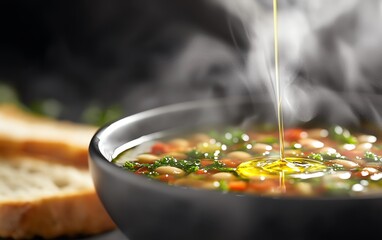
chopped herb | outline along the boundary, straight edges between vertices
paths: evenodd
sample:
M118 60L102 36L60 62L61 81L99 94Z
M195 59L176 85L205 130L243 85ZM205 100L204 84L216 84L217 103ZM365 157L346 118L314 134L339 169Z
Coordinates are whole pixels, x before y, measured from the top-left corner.
M236 168L226 167L224 163L220 162L222 161L215 160L213 163L203 168L203 169L208 170L214 170L222 172L235 172Z
M240 143L244 143L248 141L249 140L249 136L246 133L239 129L229 129L227 130L222 132L212 131L209 134L210 136L216 140L216 141L228 146L232 146L232 145Z
M220 190L224 192L225 192L229 191L229 187L227 181L225 180L220 180L219 183L219 190Z
M196 150L191 150L191 151L187 153L188 158L189 160L206 159L210 159L212 160L217 158L217 156L211 153L200 152Z
M322 155L323 154L317 153L310 153L312 154L308 155L308 158L311 159L319 161L323 161L324 159Z
M294 142L292 144L291 142L289 149L298 150L300 150L302 148L301 144Z
M373 153L369 151L367 151L366 153L365 151L364 158L365 160L370 161L382 161L382 158L374 153Z
M345 160L346 158L347 157L340 155L342 154L335 152L337 153L322 153L322 155L325 161L326 160L342 159Z
M155 171L149 171L143 174L149 177L156 177L160 174Z
M213 163L203 168L207 170L216 169L214 170L220 169L224 167L224 163L221 162L217 160L213 161Z
M161 159L156 161L152 164L151 164L147 167L151 170L154 170L159 167L162 166L169 166L176 167L183 170L188 173L191 173L196 171L199 170L200 161L198 160L178 160L175 158L171 156L166 156Z
M341 127L339 126L333 126L329 131L329 136L334 140L341 143L348 144L355 144L358 142L356 137L352 135L351 134L349 130Z
M152 164L144 164L134 161L126 161L123 166L124 169L129 170L134 172L140 168L145 167L146 167L148 171L146 175L150 175L155 176L158 174L155 171L155 169L161 166L170 166L179 168L183 170L188 173L191 173L196 171L199 170L200 161L199 160L193 161L195 160L178 160L173 157L167 156L156 161Z
M339 153L310 153L312 154L308 155L308 158L311 159L319 161L324 161L338 159L345 159L347 158L343 156Z
M345 169L343 165L339 164L334 164L329 167L334 171L344 171Z
M262 143L269 144L273 144L278 142L278 138L273 137L269 136L271 137L267 137L261 140Z
M135 161L126 161L123 166L123 168L131 171L134 171L143 166L143 164L141 164Z

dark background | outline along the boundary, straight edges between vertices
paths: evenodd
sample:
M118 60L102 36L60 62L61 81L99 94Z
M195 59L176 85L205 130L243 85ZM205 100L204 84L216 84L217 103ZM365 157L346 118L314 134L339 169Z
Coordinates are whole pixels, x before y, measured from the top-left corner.
M201 91L190 86L183 100L182 94L177 94L178 97L161 101L162 95L156 91L155 101L139 105L140 99L146 98L144 90L140 97L126 100L126 94L131 93L136 86L140 86L141 91L148 83L159 84L158 70L164 65L168 70L170 60L178 54L193 36L198 35L206 36L230 48L239 55L249 46L240 22L220 7L203 0L116 0L108 1L100 0L86 1L78 0L76 1L0 1L0 8L0 81L15 88L22 102L31 105L37 102L54 99L61 109L57 117L76 120L80 120L84 110L90 106L97 106L104 109L116 104L122 107L124 114L129 114L159 105L196 98L190 92ZM226 66L218 62L210 65L201 77L206 83L211 75L224 74ZM184 76L186 82L191 78L196 78L189 74ZM174 87L173 92L185 90ZM146 94L154 94L153 88Z

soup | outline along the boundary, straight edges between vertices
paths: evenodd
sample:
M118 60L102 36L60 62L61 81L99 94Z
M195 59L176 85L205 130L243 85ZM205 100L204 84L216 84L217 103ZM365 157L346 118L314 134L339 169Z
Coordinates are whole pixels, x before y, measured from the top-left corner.
M115 164L131 172L175 186L206 189L239 194L254 194L264 196L288 196L311 197L346 196L369 195L382 193L382 142L374 135L349 130L340 126L335 126L328 128L289 128L284 131L284 151L287 167L280 170L270 171L268 167L278 159L280 148L277 130L265 126L245 131L239 128L230 128L190 134L180 137L162 139L141 145L125 151L114 160Z

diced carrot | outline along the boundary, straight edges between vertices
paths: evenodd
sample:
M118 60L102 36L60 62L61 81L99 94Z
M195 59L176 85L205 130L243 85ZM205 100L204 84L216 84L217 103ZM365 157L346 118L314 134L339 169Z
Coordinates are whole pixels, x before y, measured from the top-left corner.
M205 167L210 165L213 164L213 160L207 159L201 159L200 161L200 165L201 167Z
M136 171L134 172L137 174L145 174L149 172L149 171L147 167L142 167L140 168Z
M292 128L284 131L284 140L290 142L294 142L300 139L302 136L304 132L302 129L296 128Z
M169 152L170 151L170 147L167 144L160 142L156 143L151 147L151 153L157 155L158 155Z
M246 183L248 182L242 181L232 181L228 183L228 186L229 190L234 191L242 191L246 190L248 184Z

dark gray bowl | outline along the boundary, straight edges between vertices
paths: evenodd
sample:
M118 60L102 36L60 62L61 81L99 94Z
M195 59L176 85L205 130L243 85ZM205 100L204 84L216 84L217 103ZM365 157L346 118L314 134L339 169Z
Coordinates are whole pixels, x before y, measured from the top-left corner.
M219 239L341 239L347 237L367 239L378 234L382 221L382 196L349 198L319 198L315 199L262 197L174 187L127 172L111 163L112 158L127 147L126 143L133 145L161 135L156 133L168 132L175 129L179 130L196 129L202 126L237 124L244 124L255 121L275 121L274 111L269 101L265 100L249 101L245 99L224 99L180 104L161 108L134 115L117 121L100 129L93 138L90 145L90 168L97 192L106 209L121 231L131 240L166 239L204 239L208 240ZM359 116L368 115L367 106L360 106ZM380 96L369 97L373 101L381 101ZM357 108L358 102L352 107Z

